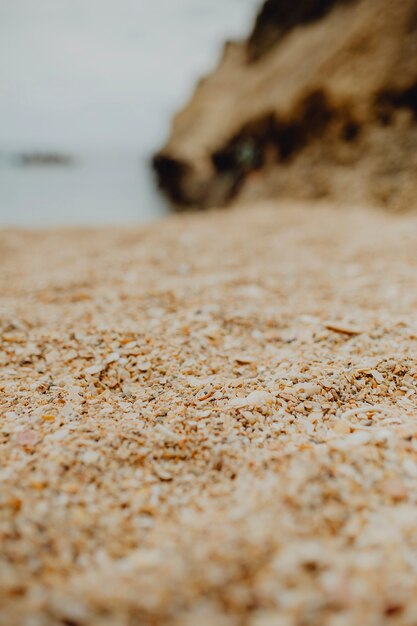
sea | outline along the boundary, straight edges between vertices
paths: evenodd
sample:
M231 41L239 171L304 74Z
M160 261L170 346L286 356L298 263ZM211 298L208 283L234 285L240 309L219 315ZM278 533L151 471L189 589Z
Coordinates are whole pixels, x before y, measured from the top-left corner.
M189 99L197 80L216 65L225 40L242 38L248 33L261 0L0 0L0 227L36 228L87 225L134 224L157 219L169 210L157 188L150 166L151 156L167 139L173 114ZM48 164L29 157L34 154L46 154L50 152L67 155L71 162Z

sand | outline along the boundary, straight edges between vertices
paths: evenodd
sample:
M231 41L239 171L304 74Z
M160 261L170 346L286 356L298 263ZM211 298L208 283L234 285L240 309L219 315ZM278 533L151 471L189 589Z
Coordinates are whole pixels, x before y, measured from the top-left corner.
M417 357L417 215L397 216L361 209L340 212L325 206L285 204L170 218L143 228L81 231L1 232L0 237L0 406L0 625L11 626L176 625L193 626L333 626L415 624L417 573Z

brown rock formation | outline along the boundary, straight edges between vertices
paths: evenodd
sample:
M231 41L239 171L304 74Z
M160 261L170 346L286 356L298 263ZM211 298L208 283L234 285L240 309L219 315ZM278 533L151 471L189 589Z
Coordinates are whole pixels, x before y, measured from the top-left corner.
M267 0L260 12L253 31L246 42L227 44L222 59L213 73L200 82L190 102L174 119L171 135L166 145L153 159L160 185L178 208L193 207L199 208L262 197L330 198L336 201L387 206L391 208L407 208L417 202L417 0L300 0L297 4L286 0Z

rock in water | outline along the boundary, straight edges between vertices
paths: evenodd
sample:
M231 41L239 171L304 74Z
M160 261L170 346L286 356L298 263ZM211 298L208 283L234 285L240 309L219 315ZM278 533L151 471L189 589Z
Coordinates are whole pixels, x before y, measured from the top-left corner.
M301 0L295 4L288 0L267 0L261 9L252 32L246 41L227 44L217 69L199 83L191 100L175 117L168 143L153 159L160 186L178 208L201 208L261 198L286 197L320 199L401 209L412 207L417 196L417 0Z

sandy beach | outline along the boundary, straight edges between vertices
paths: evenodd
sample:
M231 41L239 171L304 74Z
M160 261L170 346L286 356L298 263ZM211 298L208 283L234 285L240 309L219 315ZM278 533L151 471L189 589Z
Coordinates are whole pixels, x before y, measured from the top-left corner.
M191 216L171 216L156 224L130 229L31 231L7 230L0 233L0 393L1 416L0 439L0 624L6 626L184 625L189 626L341 626L415 623L417 572L417 463L416 459L417 297L416 214L401 216L358 208L340 211L323 205L268 204Z

